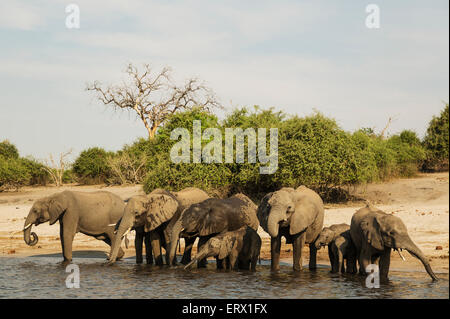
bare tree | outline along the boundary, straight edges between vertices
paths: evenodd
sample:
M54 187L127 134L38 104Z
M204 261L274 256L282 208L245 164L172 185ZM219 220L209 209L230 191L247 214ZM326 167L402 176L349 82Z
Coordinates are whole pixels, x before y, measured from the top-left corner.
M149 139L153 139L159 126L163 124L168 117L179 110L185 110L197 107L208 111L214 107L221 107L212 90L207 87L195 78L188 79L182 86L178 86L173 83L171 76L171 68L165 67L159 72L154 72L148 64L143 64L143 70L141 71L130 63L125 70L128 80L119 85L104 87L97 81L87 85L86 90L96 92L100 101L106 105L110 105L116 109L124 109L133 110L145 126L148 132Z
M68 163L65 158L70 155L72 153L72 149L70 149L70 150L64 153L60 153L59 160L58 164L51 153L50 155L49 153L49 160L44 160L45 166L42 168L48 172L57 187L62 186L63 182L63 175Z
M385 135L389 127L392 123L392 122L396 120L396 117L389 117L388 121L386 125L382 131L381 131L379 135L382 138L380 139L385 139Z

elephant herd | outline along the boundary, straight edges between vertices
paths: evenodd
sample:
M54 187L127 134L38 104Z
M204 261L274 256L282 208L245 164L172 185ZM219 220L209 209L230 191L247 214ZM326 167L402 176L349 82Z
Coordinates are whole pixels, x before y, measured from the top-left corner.
M238 269L254 271L260 254L261 239L257 232L260 225L271 237L271 269L276 272L279 268L281 237L285 237L287 244L293 245L293 268L296 272L302 269L302 248L307 243L309 247L309 270L315 270L317 250L327 245L332 272L344 272L355 274L359 263L359 273L363 275L368 264L379 263L380 281L388 281L391 249L399 252L404 249L420 260L431 278L437 280L426 257L410 238L405 225L398 217L385 213L369 204L355 213L350 224L339 224L324 228L324 206L319 194L304 186L296 188L283 188L265 195L258 206L244 194L239 193L225 199L212 198L203 190L191 187L177 192L157 189L146 195L133 196L124 202L119 196L106 191L88 192L64 191L35 201L25 221L24 228L24 240L31 247L38 242L38 236L31 230L32 226L47 222L51 225L59 221L61 246L65 264L72 261L72 244L75 234L79 232L99 239L111 246L107 264L112 264L125 255L121 247L123 240L128 247L127 233L135 229L136 263L142 263L144 244L147 264L176 266L178 262L175 254L181 237L185 240L185 246L181 262L186 269L196 263L199 268L206 267L208 257L215 257L218 269ZM191 249L198 237L197 254L192 258Z

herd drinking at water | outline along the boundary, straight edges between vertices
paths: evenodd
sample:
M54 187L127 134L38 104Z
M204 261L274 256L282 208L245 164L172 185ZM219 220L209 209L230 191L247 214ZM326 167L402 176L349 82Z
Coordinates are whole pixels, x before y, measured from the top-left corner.
M217 268L249 270L255 271L260 253L262 241L257 231L259 226L270 235L271 247L271 271L279 270L281 238L285 237L287 244L292 244L294 272L302 270L302 248L306 243L309 247L309 270L316 270L316 257L318 249L327 245L332 272L358 273L364 276L368 265L378 263L381 283L388 281L391 251L395 250L401 255L403 248L421 261L426 271L433 281L437 280L426 257L409 236L405 224L398 217L388 214L369 204L355 212L348 224L337 224L324 228L324 206L321 197L314 191L304 186L295 189L285 187L265 195L258 206L244 194L239 193L225 199L212 198L203 190L192 187L175 192L157 189L146 195L134 196L125 201L117 195L106 191L86 192L64 191L35 201L25 221L23 232L25 242L32 247L38 242L38 236L31 231L32 227L47 222L51 225L59 221L62 252L65 264L72 262L72 244L75 234L79 232L103 241L111 246L107 264L113 264L125 255L121 246L123 242L128 246L127 233L135 230L136 263L143 263L143 247L147 264L176 266L178 262L176 252L180 239L185 239L184 251L180 262L188 269L196 264L200 268L206 267L208 257L215 257ZM197 254L192 258L192 247L198 237Z

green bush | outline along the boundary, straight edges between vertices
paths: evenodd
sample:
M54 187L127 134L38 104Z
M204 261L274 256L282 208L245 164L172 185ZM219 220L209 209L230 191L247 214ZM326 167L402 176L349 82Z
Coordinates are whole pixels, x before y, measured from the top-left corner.
M15 188L16 190L20 187L28 184L31 176L26 165L20 159L10 158L5 158L2 156L0 156L0 190L3 190L11 188Z
M447 103L445 107L441 112L439 117L434 116L432 120L430 121L423 144L427 151L427 157L423 167L424 170L431 171L435 171L448 170L449 164L449 106Z
M191 142L190 150L192 155L193 120L200 120L202 125L202 130L211 127L220 127L217 117L210 113L196 109L188 111L177 113L171 116L164 126L159 131L154 141L149 141L144 147L142 141L138 141L139 148L145 150L148 160L147 168L148 172L144 182L144 191L148 193L157 188L164 188L176 191L188 187L197 187L210 191L230 185L231 175L230 169L224 163L213 163L209 164L201 163L174 163L170 158L170 151L173 145L179 141L170 139L170 134L173 129L178 128L186 128L190 132ZM202 146L209 142L207 141L202 141Z
M97 147L92 147L80 153L80 154L73 164L73 171L80 182L86 184L95 184L102 183L106 182L111 175L110 167L108 165L107 160L108 156L112 155L114 153L107 153L104 149Z
M7 159L11 158L14 159L18 159L19 157L19 153L15 145L10 143L8 140L3 140L5 141L0 142L0 156L1 156Z
M26 167L28 172L30 176L30 178L28 182L29 185L44 185L44 186L50 181L50 177L48 172L44 169L45 166L34 159L30 157L31 158L21 158L20 160L25 167Z

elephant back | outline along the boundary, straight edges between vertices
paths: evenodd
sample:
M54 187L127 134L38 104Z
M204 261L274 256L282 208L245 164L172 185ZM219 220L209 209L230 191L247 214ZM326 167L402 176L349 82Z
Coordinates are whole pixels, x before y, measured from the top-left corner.
M245 195L241 193L239 193L232 196L225 201L229 201L233 206L239 207L239 211L242 215L244 219L246 225L250 227L255 230L257 230L259 226L259 223L257 215L257 207L250 198Z

